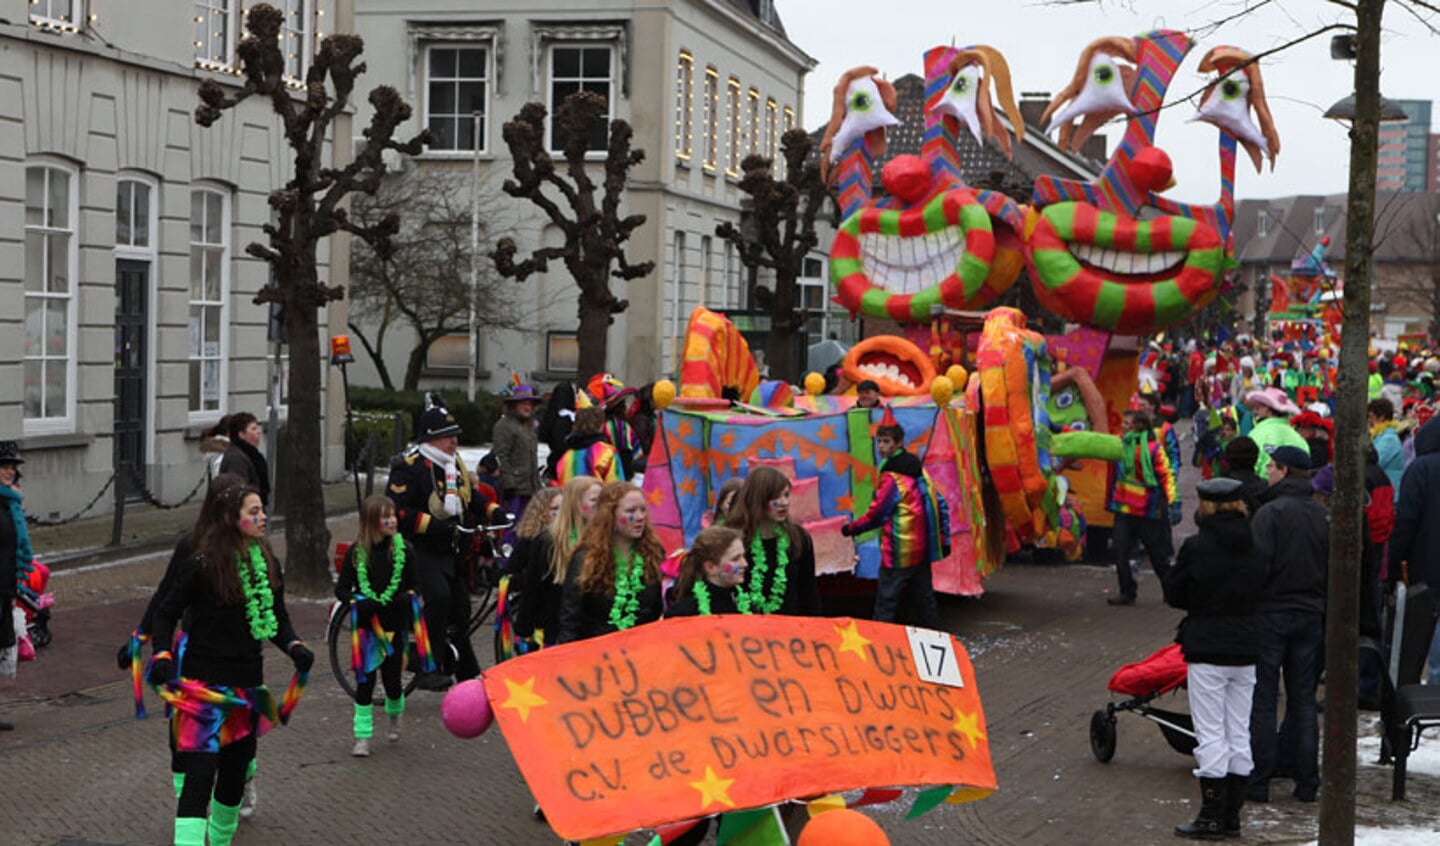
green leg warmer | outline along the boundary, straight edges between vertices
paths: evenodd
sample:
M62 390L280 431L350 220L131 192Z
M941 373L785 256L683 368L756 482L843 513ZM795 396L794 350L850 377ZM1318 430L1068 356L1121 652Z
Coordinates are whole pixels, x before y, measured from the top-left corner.
M210 807L210 814L208 824L209 842L210 846L230 846L238 826L239 818L239 805L233 806L228 806L212 800Z
M206 819L197 817L177 817L175 821L174 840L174 846L205 846L207 825Z
M368 739L373 737L373 714L371 705L361 705L357 703L354 706L354 716L353 720L354 736L358 739Z
M247 766L245 778L247 782L253 779L257 771L258 759L252 757Z
M183 786L185 781L185 774L182 772L172 772L172 781L176 799L178 800L183 790Z
M384 703L384 710L387 716L392 717L396 717L403 714L405 707L405 697L403 692L400 697L396 699L385 698Z

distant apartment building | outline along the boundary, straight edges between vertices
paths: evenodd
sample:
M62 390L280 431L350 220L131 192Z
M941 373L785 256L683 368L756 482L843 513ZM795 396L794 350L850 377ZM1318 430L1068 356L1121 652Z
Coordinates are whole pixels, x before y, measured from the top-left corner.
M1432 104L1430 100L1394 100L1407 116L1405 121L1382 123L1379 130L1377 164L1377 191L1428 191L1435 168L1430 139Z
M268 266L244 252L271 217L267 194L289 179L286 140L266 98L256 97L229 111L210 129L194 123L200 82L213 79L237 93L241 83L236 53L244 18L239 0L0 0L0 124L7 140L0 149L0 211L11 224L0 231L0 438L19 439L26 459L26 509L41 518L69 517L93 501L123 464L134 469L139 482L163 502L181 499L204 482L207 466L197 450L199 432L230 412L246 410L265 420L273 400L284 419L283 358L267 338L268 311L252 299L270 280ZM270 0L287 15L283 34L288 72L298 88L321 37L350 20L350 0ZM339 472L341 405L329 405L328 467ZM110 510L110 495L93 502L92 514ZM341 117L336 137L350 138L349 117ZM344 326L344 305L339 303L328 316ZM330 268L328 246L321 246L322 278Z
M644 161L632 170L622 213L646 215L627 246L630 263L656 262L649 277L612 284L616 297L630 302L611 327L607 368L629 383L643 383L678 370L680 343L693 307L744 308L753 284L732 247L713 234L719 222L741 223L740 163L752 152L777 157L783 131L800 125L804 78L816 62L789 39L771 0L678 0L661 4L622 0L594 0L585 4L519 0L356 0L357 30L366 41L367 82L393 84L415 108L415 118L398 131L407 137L427 126L434 136L431 146L404 166L408 174L423 171L453 176L469 202L472 168L478 168L485 240L514 236L524 258L534 247L559 245L561 230L528 202L500 192L513 164L500 130L527 102L539 101L552 113L566 95L582 89L605 95L612 119L625 119L634 130L633 147L645 151ZM522 329L483 331L478 348L482 386L499 389L513 372L542 384L570 379L578 368L578 287L558 261L547 272L501 288L522 317ZM421 384L426 388L463 385L469 365L468 336L456 334L429 345ZM402 328L387 346L398 365L409 351ZM372 362L361 360L354 370L356 381L378 383ZM600 182L603 137L596 137L592 178ZM360 103L357 127L369 123L370 107ZM494 273L489 258L482 258L483 272Z

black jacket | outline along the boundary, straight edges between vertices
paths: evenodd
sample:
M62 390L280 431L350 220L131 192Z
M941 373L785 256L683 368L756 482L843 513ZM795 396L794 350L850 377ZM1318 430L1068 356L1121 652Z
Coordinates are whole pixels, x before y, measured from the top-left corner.
M1268 482L1254 472L1253 466L1242 468L1231 468L1224 473L1223 477L1234 479L1242 483L1241 496L1246 505L1249 516L1253 518L1263 504L1265 495L1269 488Z
M1266 567L1255 550L1250 524L1246 517L1236 512L1222 512L1199 520L1197 532L1182 544L1173 566L1162 579L1166 604L1188 612L1177 639L1188 662L1224 665L1247 665L1255 663L1258 653L1254 608L1265 581Z
M139 633L148 634L152 631L156 613L173 585L176 578L192 555L191 535L188 531L178 539L161 580L149 602L138 626Z
M822 615L815 566L813 541L804 529L795 526L795 534L799 536L799 543L791 546L788 551L789 560L785 595L780 609L774 613L795 616L818 616ZM767 570L760 585L761 596L768 596L775 577L777 546L775 538L761 540ZM757 569L750 552L750 545L746 542L747 574L744 586L750 588L752 575Z
M219 466L219 472L235 474L244 479L247 485L256 488L260 495L263 504L268 506L270 493L268 463L262 454L254 447L242 441L232 441L225 451Z
M183 656L174 656L182 675L215 685L253 687L264 683L262 644L251 635L244 602L235 605L222 604L214 594L210 575L205 568L212 565L199 555L187 559L177 572L171 586L156 612L153 623L152 646L155 651L172 650L176 624L188 611L187 646ZM277 631L270 641L285 652L298 640L285 607L283 580L277 569L272 585ZM226 562L223 566L236 566L234 562Z
M881 468L881 472L894 472L912 478L919 478L923 473L923 465L918 457L901 448L889 456Z
M1434 419L1419 429L1415 436L1416 457L1406 469L1402 478L1396 509L1394 527L1389 546L1388 573L1392 580L1399 578L1402 562L1409 561L1409 578L1412 583L1426 582L1433 589L1440 588L1440 419Z
M549 574L550 559L554 548L552 537L548 528L532 538L517 540L510 562L522 568L516 580L521 587L512 617L514 631L520 637L531 638L537 628L544 631L546 643L554 643L559 631L560 608L562 599L562 584L555 581Z
M708 594L710 598L710 615L741 614L736 603L736 588L724 589L707 584ZM696 594L692 591L672 603L665 613L666 618L675 617L700 616L701 612Z
M400 530L413 556L422 563L453 566L455 558L454 536L457 525L475 526L489 522L499 506L474 489L474 477L457 455L457 492L462 504L460 518L447 515L444 510L445 470L414 450L392 462L387 493L395 503Z
M404 554L399 585L392 599L384 607L376 607L371 591L381 594L388 586L394 570L394 553L391 539L387 538L375 544L369 552L367 566L368 586L360 586L356 559L356 546L352 544L344 557L335 587L336 598L348 606L358 593L366 596L361 605L362 625L373 614L378 612L382 627L390 633L408 631L413 624L413 611L409 593L420 591L414 563L407 548Z
M614 592L597 593L583 591L578 581L583 566L584 546L576 549L569 564L563 589L556 644L586 639L618 631L608 620L614 601ZM658 581L641 588L635 626L660 619L662 608L661 587Z
M18 555L19 538L9 503L0 500L0 598L15 598L18 594L17 580L19 571L17 554ZM9 620L0 621L7 624Z
M1257 513L1251 526L1257 551L1268 568L1267 580L1256 609L1260 613L1299 611L1320 614L1324 612L1327 587L1329 523L1327 510L1314 498L1309 479L1284 478L1269 489L1270 499Z

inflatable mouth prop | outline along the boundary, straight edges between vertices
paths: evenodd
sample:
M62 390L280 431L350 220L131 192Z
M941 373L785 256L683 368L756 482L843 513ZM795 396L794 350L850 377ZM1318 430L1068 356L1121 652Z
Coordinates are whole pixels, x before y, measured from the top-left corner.
M1100 210L1086 203L1067 202L1049 205L1036 215L1029 241L1038 294L1045 305L1070 320L1121 334L1139 334L1180 321L1212 301L1219 292L1214 282L1224 269L1225 248L1217 230L1190 218L1164 217L1148 222Z
M846 379L856 384L867 379L875 381L884 396L917 396L926 394L937 374L934 365L919 347L902 337L883 335L866 339L853 346L844 360L843 369Z

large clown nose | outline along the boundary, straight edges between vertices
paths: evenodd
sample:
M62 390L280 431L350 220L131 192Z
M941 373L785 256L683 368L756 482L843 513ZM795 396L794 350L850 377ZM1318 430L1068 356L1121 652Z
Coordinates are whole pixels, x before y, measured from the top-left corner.
M923 198L930 188L930 171L924 161L915 155L905 154L897 156L885 165L882 170L882 182L887 192L907 204L913 205Z
M1128 164L1127 171L1133 185L1142 192L1158 193L1173 186L1173 167L1170 157L1160 148L1151 146L1138 151Z

